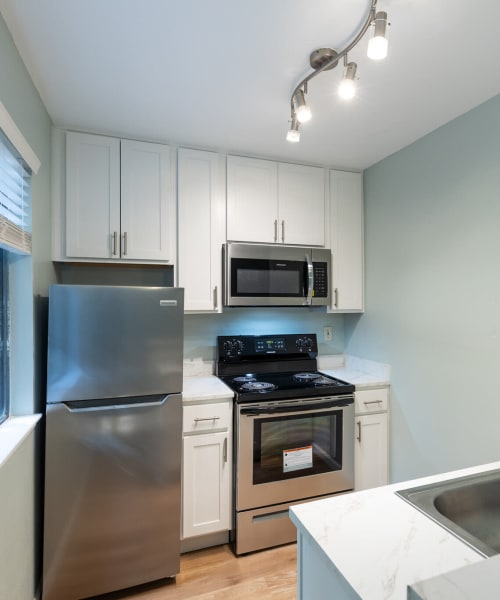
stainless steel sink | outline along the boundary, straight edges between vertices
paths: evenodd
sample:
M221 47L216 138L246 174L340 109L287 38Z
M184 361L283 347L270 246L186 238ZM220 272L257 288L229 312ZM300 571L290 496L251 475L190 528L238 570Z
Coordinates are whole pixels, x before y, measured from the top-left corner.
M500 553L500 469L426 485L395 491L398 495L481 554L488 557Z

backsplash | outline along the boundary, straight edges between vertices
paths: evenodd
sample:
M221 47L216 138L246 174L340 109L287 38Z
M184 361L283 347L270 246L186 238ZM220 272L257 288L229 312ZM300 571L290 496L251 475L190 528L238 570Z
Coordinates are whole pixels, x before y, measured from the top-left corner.
M325 308L240 308L226 309L224 313L212 315L200 315L186 314L184 321L184 348L185 370L191 364L194 370L203 369L212 364L216 357L215 348L217 335L253 335L295 333L317 333L319 355L343 354L344 350L344 316L326 313ZM333 339L329 342L323 341L323 327L326 325L333 327ZM203 362L208 363L204 368ZM194 374L207 374L205 373L189 373Z

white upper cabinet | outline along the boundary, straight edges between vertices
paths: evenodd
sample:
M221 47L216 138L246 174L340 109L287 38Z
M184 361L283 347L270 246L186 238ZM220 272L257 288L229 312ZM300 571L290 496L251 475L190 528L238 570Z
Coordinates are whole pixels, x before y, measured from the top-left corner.
M246 241L268 243L273 243L277 241L278 217L277 213L278 207L277 202L278 186L277 163L259 159L231 156L227 156L227 239L235 241Z
M364 307L363 288L364 273L363 248L363 238L364 234L363 213L362 173L358 173L339 171L330 171L330 242L332 253L332 303L331 310L335 312L362 312Z
M185 311L204 312L221 312L222 303L221 292L221 249L225 240L224 170L224 157L216 153L180 148L178 152L177 179L178 211L178 285L185 288L184 305Z
M121 232L122 240L121 257L133 260L172 261L173 256L171 247L173 223L173 216L169 211L169 186L171 186L170 165L170 148L165 145L125 140L121 140Z
M227 239L233 241L323 246L325 238L325 206L324 173L323 168L289 164L236 156L227 156Z
M66 136L66 253L67 257L109 258L113 255L113 246L119 243L118 238L113 236L113 232L120 232L120 140L113 138L68 132Z
M324 246L325 240L325 197L324 172L322 168L283 163L278 164L278 196L279 218L279 241L288 244Z
M74 132L58 132L56 136L55 160L60 162L55 168L55 218L60 220L55 226L54 260L72 260L150 262L174 263L175 253L175 208L169 146ZM64 172L61 145L65 142L66 146Z

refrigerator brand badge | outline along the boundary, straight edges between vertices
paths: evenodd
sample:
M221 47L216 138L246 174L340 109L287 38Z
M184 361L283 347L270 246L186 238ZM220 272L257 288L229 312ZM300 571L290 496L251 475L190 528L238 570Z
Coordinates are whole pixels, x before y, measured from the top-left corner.
M160 306L167 307L176 307L178 303L177 300L171 300L164 299L160 300Z

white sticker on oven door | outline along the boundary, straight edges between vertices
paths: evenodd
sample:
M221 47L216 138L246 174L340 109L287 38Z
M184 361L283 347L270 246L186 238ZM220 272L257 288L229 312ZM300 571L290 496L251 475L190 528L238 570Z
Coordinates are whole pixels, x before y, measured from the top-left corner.
M312 445L303 447L283 450L283 473L304 469L312 468L313 462Z

